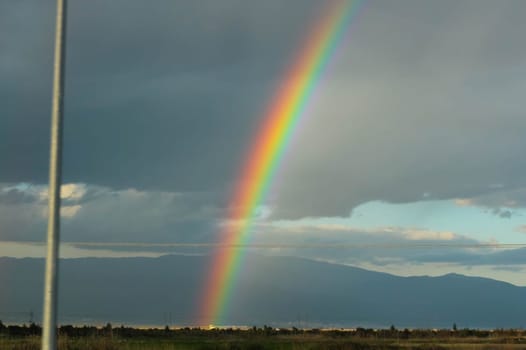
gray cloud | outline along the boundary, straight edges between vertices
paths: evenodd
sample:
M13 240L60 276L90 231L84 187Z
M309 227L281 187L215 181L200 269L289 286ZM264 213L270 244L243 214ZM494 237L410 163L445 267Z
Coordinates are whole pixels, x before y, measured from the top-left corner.
M349 227L325 225L315 226L292 226L288 228L264 226L256 231L252 239L253 243L271 243L279 242L286 243L284 247L267 250L266 254L289 255L329 261L342 264L375 266L380 268L408 264L414 266L428 264L446 264L467 267L479 267L488 266L508 271L523 268L526 263L526 249L520 246L507 248L497 248L483 245L488 243L484 242L450 232L435 231L416 228L384 227L367 230ZM302 248L286 247L286 244L312 245L312 249L304 246Z
M5 205L13 205L31 203L35 201L35 197L30 195L22 190L15 188L4 188L4 190L0 192L0 204Z
M293 139L269 199L275 217L347 215L354 206L372 200L407 202L428 198L472 198L494 193L491 184L503 184L502 192L526 188L523 172L526 168L521 152L525 149L524 84L520 78L526 50L520 43L526 26L520 15L526 9L523 1L452 1L440 3L369 1L351 32L351 38L330 74L326 76L307 117ZM321 10L322 3L315 0L247 2L235 0L194 2L182 1L157 1L154 5L136 1L71 1L68 34L64 180L119 190L130 188L161 193L217 193L217 203L223 203L236 179L238 167L257 128L261 114L310 24ZM54 2L49 1L5 2L0 5L0 44L2 48L0 95L0 182L46 183Z
M145 188L161 190L197 191L223 188L233 182L240 159L256 125L271 88L276 82L285 66L291 42L296 42L319 6L315 1L303 2L303 7L283 6L277 1L249 5L239 1L194 3L168 1L158 2L153 6L142 1L95 1L91 2L71 1L69 8L66 95L65 152L64 170L66 181L90 183L115 188ZM2 41L7 42L11 58L2 62L1 69L12 72L1 86L2 98L10 102L0 118L0 130L7 130L0 153L0 159L4 159L2 180L6 182L45 182L47 175L48 124L54 2L36 2L34 7L19 4L3 5L2 17L27 16L25 21L2 21ZM27 87L34 78L39 83L29 91Z
M526 206L526 187L521 187L517 188L514 188L510 190L506 189L498 189L494 190L489 193L469 199L470 205L475 205L483 207L492 208L497 210L501 210L503 208L520 208Z
M464 206L477 206L482 208L487 212L504 219L508 219L514 216L521 215L517 209L524 208L526 205L526 188L522 187L507 189L501 184L496 184L489 186L487 193L469 198L462 198L456 200L457 205Z
M217 240L218 224L224 213L214 193L185 193L150 191L141 191L133 189L117 190L105 187L81 184L66 184L62 190L62 241L67 242L90 242L94 245L79 245L85 255L89 250L110 252L168 253L202 254L211 252L213 246L175 246L171 243L196 244L214 244ZM343 264L375 266L381 268L410 264L414 266L426 264L453 264L464 266L491 266L509 269L526 264L525 248L503 250L477 246L483 242L448 231L436 231L415 227L380 227L367 229L345 225L319 222L315 223L300 220L284 221L271 221L267 218L263 217L255 221L248 243L256 247L247 249L265 254L295 256L328 261ZM0 189L0 241L45 241L47 193L46 185L15 185L4 184ZM223 221L222 225L234 225Z
M210 241L216 230L216 223L219 217L223 215L222 209L216 205L216 194L209 193L144 192L133 189L118 190L102 187L79 184L68 184L63 187L62 192L63 203L62 208L62 240L66 242L193 242ZM8 193L0 198L0 241L44 241L47 213L47 190L45 186L35 186L17 190L16 197L12 195L12 186L6 186L7 191L0 189L0 193ZM5 197L10 200L1 200Z
M522 272L524 271L524 267L522 266L494 266L493 269L497 271L512 272Z
M508 219L512 217L513 213L512 211L498 208L496 208L492 210L492 212L493 214L501 218L503 218Z
M525 187L523 174L526 167L521 152L526 145L523 134L526 129L526 120L523 116L524 103L519 94L525 84L514 75L521 69L526 50L516 48L515 41L524 27L514 12L524 5L518 2L490 3L457 2L450 7L436 3L441 9L415 2L407 14L408 7L393 4L368 8L347 53L337 69L339 76L326 81L311 115L294 141L282 172L284 178L275 190L276 216L295 216L346 215L354 206L372 199L381 199L391 202L408 202L420 200L426 194L428 199L443 199L459 197L472 197L495 192L492 184L502 184L507 191ZM431 17L432 10L441 15Z
M526 248L518 248L516 249L497 250L491 249L485 249L474 251L466 250L468 251L446 252L446 254L438 255L422 254L416 257L413 257L413 261L416 261L430 263L430 262L437 263L456 263L469 266L492 265L497 265L508 270L515 265L522 265L526 264L526 260L525 256Z
M445 231L436 231L419 228L387 227L380 227L372 229L355 228L337 225L309 225L303 226L299 224L287 227L271 225L263 225L255 230L251 239L251 243L285 243L284 247L280 247L268 250L269 254L301 256L312 259L327 260L335 263L357 265L366 263L377 266L399 265L403 263L420 264L428 262L441 263L458 263L467 265L478 264L473 257L486 254L492 250L485 248L473 250L472 246L478 246L481 242L471 238ZM302 248L294 248L295 244ZM288 248L287 243L293 246ZM492 261L491 256L487 261Z

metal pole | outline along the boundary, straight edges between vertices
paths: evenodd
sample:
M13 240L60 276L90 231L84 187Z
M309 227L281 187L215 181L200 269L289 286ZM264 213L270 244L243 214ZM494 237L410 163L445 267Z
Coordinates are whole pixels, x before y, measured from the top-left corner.
M58 264L60 221L60 200L61 178L62 136L63 112L64 76L66 9L67 0L57 0L56 28L54 62L53 87L51 125L50 159L49 180L49 194L47 244L47 256L45 274L43 321L42 350L57 350L57 344L57 298L58 276Z

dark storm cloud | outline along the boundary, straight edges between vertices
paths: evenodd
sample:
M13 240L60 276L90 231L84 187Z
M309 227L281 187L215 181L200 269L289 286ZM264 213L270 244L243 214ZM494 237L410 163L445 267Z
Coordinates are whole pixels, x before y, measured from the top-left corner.
M64 172L67 181L91 183L118 188L139 188L181 190L221 190L232 181L240 159L273 86L286 65L292 43L296 42L319 6L315 1L286 4L275 1L248 4L242 1L159 1L155 3L128 1L69 1L66 94L65 151ZM0 98L3 102L0 120L2 170L0 181L45 183L47 175L48 128L54 5L52 1L2 3L0 37L4 51L0 71L9 73L0 85Z
M369 1L352 29L350 38L322 87L310 115L292 143L270 199L276 217L347 215L354 206L372 200L403 202L442 198L470 198L496 192L491 184L502 184L502 192L526 188L523 174L526 168L521 152L526 148L522 72L526 46L520 45L526 25L521 16L526 6L523 1L442 1L438 2L404 1ZM142 0L86 1L72 0L69 7L67 65L64 180L99 185L117 190L131 188L154 191L219 193L212 206L223 202L221 193L228 193L265 106L297 48L325 2L310 1L157 1L153 4ZM4 2L0 6L0 170L0 182L46 183L47 173L54 1Z
M468 198L504 191L509 193L526 187L526 165L522 150L526 147L524 109L526 105L521 95L526 84L519 77L526 55L526 47L517 45L526 26L517 14L525 9L526 4L520 1L500 2L371 2L355 32L349 49L336 70L339 75L326 83L320 93L317 105L290 149L280 185L274 190L275 217L322 216L346 215L357 205L377 198L396 203L432 199ZM500 189L492 188L493 184L503 184Z

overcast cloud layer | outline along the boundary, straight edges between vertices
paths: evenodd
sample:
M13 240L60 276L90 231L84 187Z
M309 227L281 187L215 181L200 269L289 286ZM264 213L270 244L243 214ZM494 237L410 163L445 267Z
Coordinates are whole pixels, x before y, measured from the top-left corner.
M526 2L481 0L464 1L368 0L329 72L324 76L288 148L257 221L252 239L253 243L314 244L473 244L488 243L474 236L420 226L393 227L379 220L375 228L313 224L298 218L347 217L361 204L377 201L409 203L433 200L450 200L460 207L480 207L499 221L519 217L526 206L526 115L526 82L526 46L524 42ZM215 242L237 175L265 110L296 53L323 9L325 2L313 0L267 1L219 0L187 1L159 0L154 3L141 0L70 0L68 30L63 205L63 240L69 242L101 242L192 243ZM0 1L0 241L44 241L46 227L49 126L55 2L51 0ZM417 249L327 249L320 246L310 248L278 247L264 251L269 254L293 255L376 268L408 264L415 268L441 264L516 272L515 282L525 266L523 250ZM144 254L173 252L173 248L135 247ZM523 241L526 224L516 227L517 241ZM181 253L202 253L208 250L177 249ZM96 247L117 252L131 247Z

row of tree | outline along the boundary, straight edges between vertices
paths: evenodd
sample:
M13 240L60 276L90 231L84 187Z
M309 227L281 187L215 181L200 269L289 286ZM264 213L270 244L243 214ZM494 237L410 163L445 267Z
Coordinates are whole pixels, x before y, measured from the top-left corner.
M493 337L505 337L526 338L526 330L506 329L489 330L467 329L457 329L456 325L451 329L407 329L400 330L392 326L388 329L357 328L353 329L337 329L325 330L319 329L277 328L266 325L262 327L253 327L248 329L228 328L218 328L208 329L187 327L183 328L172 328L168 327L143 329L123 326L114 327L109 323L102 327L63 325L58 328L59 335L71 337L91 337L104 336L128 338L138 337L155 338L162 338L184 336L203 337L226 336L230 335L251 337L255 335L264 336L294 335L301 334L318 334L329 337L390 338L406 339L411 338L439 338L462 337L478 337L482 338ZM34 323L27 325L5 325L0 320L0 335L13 337L36 336L41 334L41 326Z

